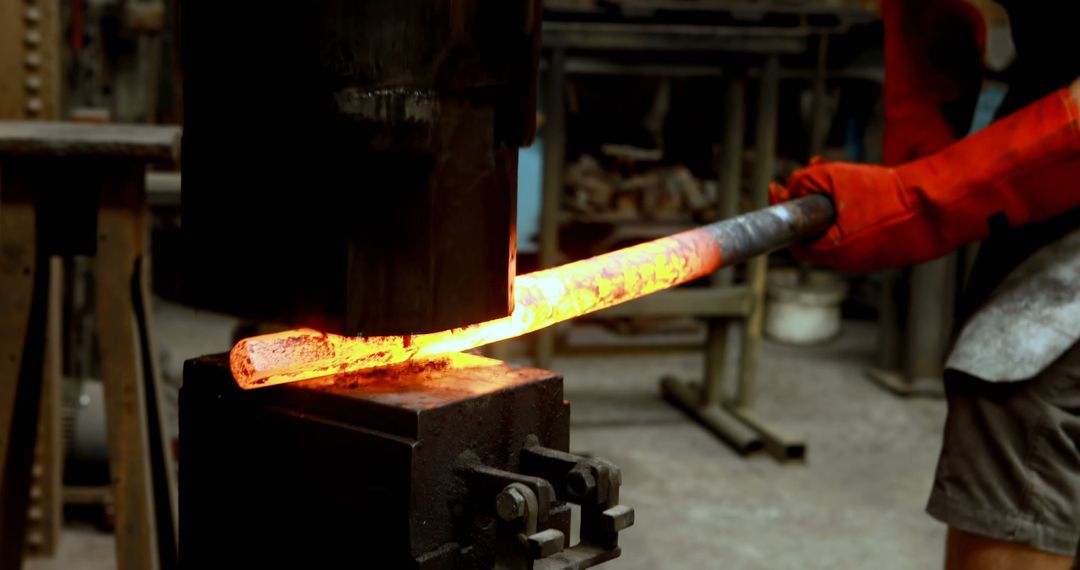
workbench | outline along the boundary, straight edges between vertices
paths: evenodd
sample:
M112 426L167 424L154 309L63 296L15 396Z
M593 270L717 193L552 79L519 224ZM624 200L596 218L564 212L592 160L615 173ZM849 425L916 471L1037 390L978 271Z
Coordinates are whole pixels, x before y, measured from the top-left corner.
M824 101L828 37L856 23L871 21L876 16L862 8L822 2L786 3L702 0L678 1L632 0L620 3L621 12L603 8L547 7L543 28L544 62L544 164L539 256L541 269L561 263L558 240L566 147L566 84L568 75L644 75L670 78L716 76L726 79L721 150L716 159L720 190L718 210L722 219L739 214L748 79L758 81L751 181L753 209L766 207L775 164L779 87L782 74L781 57L802 54L815 47L815 69L795 72L813 79L811 153L821 152L827 128ZM761 421L753 412L765 307L767 256L749 261L743 282L736 283L734 269L725 269L712 276L709 287L674 289L606 310L599 316L693 316L707 320L704 380L693 384L667 377L661 383L663 394L739 451L748 454L763 449L781 461L803 459L806 443ZM721 389L730 323L740 322L737 382L731 398ZM539 367L548 367L554 351L554 334L549 330L538 332L533 357Z
M174 165L180 157L179 127L0 121L0 314L0 435L0 568L20 568L27 537L28 512L33 496L49 497L42 509L59 526L61 456L59 406L62 344L61 259L91 255L95 261L94 291L101 375L104 383L109 461L116 511L117 560L120 570L150 569L176 566L176 499L175 470L161 412L161 396L150 324L147 231L148 205L145 196L146 169L149 164Z

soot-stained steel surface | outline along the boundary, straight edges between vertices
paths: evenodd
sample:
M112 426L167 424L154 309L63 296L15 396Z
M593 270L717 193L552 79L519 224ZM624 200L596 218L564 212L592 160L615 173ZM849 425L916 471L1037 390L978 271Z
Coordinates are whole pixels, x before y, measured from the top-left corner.
M183 151L183 226L187 256L184 289L188 302L224 312L343 334L399 334L435 331L506 316L511 308L510 282L515 272L515 213L517 149L533 139L541 3L528 0L336 0L263 4L190 2L183 5L184 124Z
M181 559L185 567L282 567L463 568L584 568L618 556L618 532L633 523L633 510L618 504L619 470L606 461L569 454L569 408L563 397L561 377L548 371L511 367L498 361L465 355L311 380L253 392L238 390L223 354L187 361L181 395ZM581 504L585 523L581 548L565 548L570 532L569 501Z

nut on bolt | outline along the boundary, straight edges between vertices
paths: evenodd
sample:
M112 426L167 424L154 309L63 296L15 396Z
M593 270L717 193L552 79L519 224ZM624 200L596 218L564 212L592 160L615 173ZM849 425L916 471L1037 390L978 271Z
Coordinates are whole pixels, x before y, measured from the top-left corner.
M567 474L566 479L568 493L572 498L581 499L589 495L596 487L596 481L590 468L586 465L575 465Z
M512 487L507 487L500 492L496 497L496 511L499 517L505 521L510 521L518 519L525 515L527 502L525 497L519 490Z

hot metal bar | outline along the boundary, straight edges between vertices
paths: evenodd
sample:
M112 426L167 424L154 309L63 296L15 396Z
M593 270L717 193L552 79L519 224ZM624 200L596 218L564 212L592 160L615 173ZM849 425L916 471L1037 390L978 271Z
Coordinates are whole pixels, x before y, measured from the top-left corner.
M515 281L515 309L509 317L436 333L398 336L348 337L301 329L249 338L237 343L230 355L231 368L238 385L247 389L398 363L415 358L465 350L539 330L545 327L709 275L717 270L822 234L834 220L832 201L823 196L809 196L666 237L569 264L520 276Z

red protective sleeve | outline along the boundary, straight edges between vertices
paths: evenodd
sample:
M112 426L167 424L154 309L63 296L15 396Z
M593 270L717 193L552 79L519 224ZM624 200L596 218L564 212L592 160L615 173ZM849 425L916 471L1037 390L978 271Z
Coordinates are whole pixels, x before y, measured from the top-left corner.
M832 196L837 212L837 223L820 239L794 251L805 260L846 271L857 272L918 263L936 258L964 245L987 238L991 219L999 219L1011 228L1038 222L1080 207L1080 127L1077 104L1068 89L1063 88L928 157L893 167L862 164L817 162L794 173L785 186L773 186L771 199L779 201L812 193L823 193Z
M982 62L986 41L985 23L981 13L966 0L883 0L881 9L885 32L885 79L883 99L885 126L883 145L883 162L890 165L902 163L931 154L953 142L965 133L957 133L949 119L970 120L982 81Z

